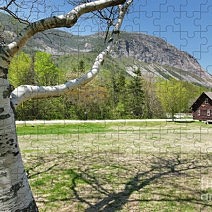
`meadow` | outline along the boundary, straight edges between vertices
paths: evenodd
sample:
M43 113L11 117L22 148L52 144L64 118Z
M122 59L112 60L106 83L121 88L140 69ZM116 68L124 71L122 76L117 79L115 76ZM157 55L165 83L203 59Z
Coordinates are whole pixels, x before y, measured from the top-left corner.
M212 150L211 146L212 126L197 122L140 122L90 123L86 122L75 124L34 125L30 124L17 126L19 142L29 180L40 211L57 211L66 212L85 211L89 212L94 211L127 211L211 211L212 205L212 180L211 164Z

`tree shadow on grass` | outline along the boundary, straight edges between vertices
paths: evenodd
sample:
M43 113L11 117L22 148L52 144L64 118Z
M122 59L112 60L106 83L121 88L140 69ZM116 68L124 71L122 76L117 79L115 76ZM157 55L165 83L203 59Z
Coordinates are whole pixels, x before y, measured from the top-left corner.
M168 158L170 159L155 157L149 170L148 171L140 172L136 173L125 185L123 190L119 192L110 192L103 187L96 178L87 172L82 171L80 175L76 176L73 180L72 186L72 190L76 199L80 202L85 203L89 207L84 211L89 212L103 211L106 212L120 211L127 203L134 201L146 202L155 201L167 201L188 202L207 207L212 205L202 201L200 199L193 197L180 198L180 197L167 194L163 197L159 199L153 199L129 200L131 195L135 192L138 191L142 192L142 189L151 184L155 183L155 181L161 180L165 177L173 178L185 175L192 175L191 171L199 171L203 168L209 168L209 166L205 166L199 165L197 161L192 160L182 159L178 156L174 158ZM77 185L76 181L78 177L84 178L89 185L99 193L103 194L105 197L98 202L92 204L87 200L80 195L77 190ZM160 197L165 195L163 194L159 194Z
M48 165L49 161L44 160L44 157L40 156L41 157L36 157L36 163L32 166L29 168L25 170L27 175L28 180L29 179L34 178L39 175L46 173L47 173L57 166L59 165L56 163L53 164L42 170L41 168L47 163Z
M129 165L125 167L127 173L125 177L128 181L120 182L123 186L122 190L116 192L117 188L111 190L112 183L105 180L104 177L104 173L98 172L99 174L95 173L92 169L83 167L76 169L70 169L72 174L70 179L71 183L70 189L71 193L67 197L48 200L44 200L43 203L56 202L64 201L65 202L78 202L83 204L86 209L83 211L90 212L98 212L96 211L110 212L122 210L128 203L136 202L140 204L150 202L172 202L189 203L200 206L202 208L212 206L206 201L200 200L201 193L196 191L197 194L192 194L195 189L190 186L191 191L188 191L188 187L183 187L183 185L178 184L177 178L197 178L199 177L194 175L202 173L200 171L206 170L210 168L207 162L204 165L203 161L199 161L194 159L184 159L177 155L175 156L152 156L148 164L145 165L149 168L144 171L133 171L134 175L132 177L132 168L129 160ZM159 189L151 192L151 197L156 196L160 198L147 198L145 195L146 187L151 186L154 188L158 182L162 185L167 183L167 179L169 179L168 183L171 188L176 188L184 193L185 190L185 195L181 196L176 194L170 193L168 189L163 192ZM53 164L52 166L39 172L31 173L31 177L34 177L40 174L47 172L59 164ZM34 169L41 164L42 160L32 168ZM139 196L132 196L135 192L139 192ZM186 192L189 192L193 195L186 195ZM80 180L84 184L79 184ZM90 192L87 191L89 187ZM119 168L118 164L116 168Z

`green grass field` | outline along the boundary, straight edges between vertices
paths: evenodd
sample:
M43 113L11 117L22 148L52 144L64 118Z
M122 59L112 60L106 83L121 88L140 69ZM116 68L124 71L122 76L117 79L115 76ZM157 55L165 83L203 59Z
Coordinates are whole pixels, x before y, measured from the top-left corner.
M207 125L195 122L191 123L157 122L91 123L86 123L79 124L41 125L18 125L17 129L21 150L32 189L40 211L71 211L127 211L211 211L212 206L211 157L212 125Z

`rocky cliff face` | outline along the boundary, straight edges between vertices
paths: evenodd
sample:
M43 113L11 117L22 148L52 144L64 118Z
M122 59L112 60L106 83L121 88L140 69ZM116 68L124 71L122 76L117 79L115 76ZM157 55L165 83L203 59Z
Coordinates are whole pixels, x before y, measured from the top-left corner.
M139 33L123 33L120 39L114 52L114 56L120 57L122 56L135 58L133 59L144 62L145 64L140 65L140 68L143 73L151 72L158 76L165 78L172 77L207 86L212 87L212 76L203 69L195 58L191 55L185 52L180 50L166 42L165 40L152 36Z
M119 41L118 45L119 55L124 55L128 57L130 56L134 58L142 61L148 63L156 63L162 65L167 65L175 67L180 69L184 69L192 71L200 69L200 65L197 62L195 58L194 58L190 55L184 52L178 50L178 49L159 38L143 34L129 34L128 36L124 35L122 39Z

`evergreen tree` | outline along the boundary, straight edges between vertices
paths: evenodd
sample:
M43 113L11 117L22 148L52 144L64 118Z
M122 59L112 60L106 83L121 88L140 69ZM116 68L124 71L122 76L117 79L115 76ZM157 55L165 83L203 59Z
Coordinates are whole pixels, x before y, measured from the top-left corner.
M113 119L114 118L125 118L126 114L125 106L126 92L126 81L125 72L120 70L112 74L111 75L111 79L110 98L111 106L112 110L111 110Z
M79 73L80 72L84 72L85 70L85 64L83 60L80 60L78 66Z
M144 113L144 103L145 97L143 87L143 81L142 79L140 70L139 69L134 72L135 76L133 76L129 83L127 87L127 93L126 104L128 112L128 113L130 116L138 118L142 118Z

